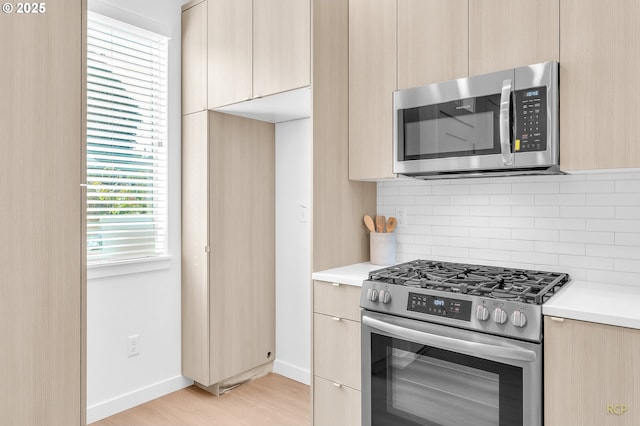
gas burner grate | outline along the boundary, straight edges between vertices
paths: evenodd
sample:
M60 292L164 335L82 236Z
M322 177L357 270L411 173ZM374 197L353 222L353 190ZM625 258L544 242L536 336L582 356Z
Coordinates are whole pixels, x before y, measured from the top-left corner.
M369 274L369 280L383 283L436 290L454 293L467 294L506 300L513 300L538 305L543 303L547 300L569 280L569 275L562 273L519 269L491 266L432 261L428 260L417 260L374 271Z

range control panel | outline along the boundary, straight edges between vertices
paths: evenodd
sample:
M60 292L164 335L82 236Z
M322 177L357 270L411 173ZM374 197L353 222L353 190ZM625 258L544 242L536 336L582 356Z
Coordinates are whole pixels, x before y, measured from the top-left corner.
M515 141L514 152L524 152L545 151L547 148L547 117L546 113L547 99L547 88L544 86L515 91L514 93L515 99Z
M417 312L468 321L470 321L472 303L471 301L452 299L428 295L420 294L409 292L407 310Z

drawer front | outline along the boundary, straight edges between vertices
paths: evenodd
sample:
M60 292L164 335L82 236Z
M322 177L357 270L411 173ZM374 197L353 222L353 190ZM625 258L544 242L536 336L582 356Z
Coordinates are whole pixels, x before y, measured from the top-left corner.
M341 284L337 285L331 283L320 281L314 281L314 312L349 319L355 321L360 321L360 295L361 287Z
M314 426L361 426L361 392L342 385L337 386L332 382L317 376L314 379Z
M321 314L314 314L314 374L346 386L359 390L361 385L360 335L361 337L360 323Z

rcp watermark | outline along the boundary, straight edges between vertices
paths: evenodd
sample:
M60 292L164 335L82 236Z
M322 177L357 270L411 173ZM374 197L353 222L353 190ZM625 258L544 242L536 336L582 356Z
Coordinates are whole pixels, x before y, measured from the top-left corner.
M2 11L6 14L16 13L17 14L42 14L46 12L46 3L14 3L6 2L2 4Z

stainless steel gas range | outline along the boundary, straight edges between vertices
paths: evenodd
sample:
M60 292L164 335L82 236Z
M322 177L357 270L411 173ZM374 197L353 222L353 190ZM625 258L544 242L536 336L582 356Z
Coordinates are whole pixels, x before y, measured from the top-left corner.
M420 260L416 260L371 272L362 287L361 297L362 317L362 402L363 426L419 425L442 426L542 426L542 304L570 280L567 274L489 266Z

